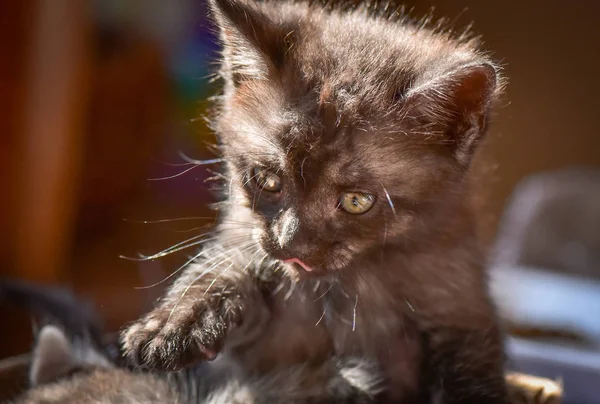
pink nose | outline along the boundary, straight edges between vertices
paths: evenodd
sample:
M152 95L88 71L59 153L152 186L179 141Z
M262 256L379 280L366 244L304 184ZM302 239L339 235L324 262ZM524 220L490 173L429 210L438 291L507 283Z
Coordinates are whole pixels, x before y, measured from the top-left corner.
M304 263L304 262L297 258L292 258L282 261L285 263L295 263L299 265L305 270L310 273L313 269Z

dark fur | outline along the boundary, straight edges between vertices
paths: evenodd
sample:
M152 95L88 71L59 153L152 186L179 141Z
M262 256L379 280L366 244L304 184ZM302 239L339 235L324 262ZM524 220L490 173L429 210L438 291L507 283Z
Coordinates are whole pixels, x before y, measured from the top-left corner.
M470 162L488 124L490 110L503 85L497 67L478 48L478 42L427 29L404 18L385 18L361 8L351 11L329 10L303 2L251 2L243 0L214 0L210 2L223 44L221 75L225 81L214 122L226 163L227 198L214 243L205 248L181 275L157 307L123 333L123 344L132 362L145 368L175 370L223 354L217 363L234 363L245 372L259 374L302 364L317 366L332 357L343 358L357 355L377 362L386 383L386 393L377 399L406 403L430 401L433 391L447 403L508 403L503 373L503 347L496 314L488 295L483 255L477 239L475 219L470 204ZM377 197L374 207L364 215L350 215L337 208L341 192L365 191ZM275 171L283 181L282 192L272 193L259 189L251 174L255 165ZM281 261L295 256L316 269L311 274Z

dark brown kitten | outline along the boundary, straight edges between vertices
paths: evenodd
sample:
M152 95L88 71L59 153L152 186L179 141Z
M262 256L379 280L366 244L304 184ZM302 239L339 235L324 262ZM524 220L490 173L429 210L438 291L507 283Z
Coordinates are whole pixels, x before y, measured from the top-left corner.
M494 308L489 298L483 257L475 232L476 225L469 202L470 161L487 128L490 109L502 86L497 67L479 50L476 41L436 32L384 11L326 9L306 2L253 2L242 0L211 0L211 5L223 45L221 72L225 84L214 126L222 146L228 180L226 207L212 242L186 269L157 307L123 334L123 344L132 362L145 368L175 370L221 354L214 366L233 364L249 374L261 374L301 363L318 365L331 357L360 357L377 361L386 381L385 401L406 403L430 401L434 397L446 403L508 403L503 373L503 345Z

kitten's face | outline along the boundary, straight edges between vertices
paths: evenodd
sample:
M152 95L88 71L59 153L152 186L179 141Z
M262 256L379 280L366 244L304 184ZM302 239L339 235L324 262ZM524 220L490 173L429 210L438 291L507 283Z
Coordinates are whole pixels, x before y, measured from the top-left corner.
M464 63L465 49L453 47L440 38L420 48L413 42L428 39L420 32L411 40L401 26L393 33L393 25L375 26L372 20L318 14L298 19L297 11L269 16L267 11L246 5L243 19L223 13L222 36L225 42L224 74L226 85L221 114L216 123L232 178L230 197L234 209L245 210L255 225L254 236L271 256L288 263L287 267L302 273L320 274L343 270L360 262L358 258L411 237L451 192L458 188L472 149L471 144L483 131L495 73L490 65L479 65L456 71L456 65ZM255 17L260 19L251 28L250 38L243 25ZM278 21L272 32L267 32L273 19ZM237 46L228 50L228 40ZM249 55L241 55L245 45ZM472 139L461 142L464 134Z
M285 102L289 107L283 110L277 106L258 103L243 113L246 124L238 129L226 148L226 155L231 156L233 179L237 184L234 199L238 209L242 207L251 210L260 230L255 233L265 251L282 260L299 259L298 268L311 269L316 273L342 269L353 261L356 255L375 248L408 232L422 205L430 201L433 193L445 192L441 188L454 173L455 168L450 156L435 152L427 146L405 139L402 133L412 130L402 119L389 119L387 123L382 116L371 117L381 126L376 128L369 122L362 123L349 121L336 126L337 118L325 116L314 99L314 108L307 110L292 102Z

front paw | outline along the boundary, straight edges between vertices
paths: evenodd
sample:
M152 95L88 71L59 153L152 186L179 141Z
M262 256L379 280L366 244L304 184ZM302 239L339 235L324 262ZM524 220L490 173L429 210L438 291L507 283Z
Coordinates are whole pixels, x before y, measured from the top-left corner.
M204 304L198 304L186 308L158 307L142 319L129 326L122 335L123 348L128 359L133 366L149 369L175 371L196 363L206 360L213 360L222 348L228 327L227 320L219 314L220 310L213 309Z

